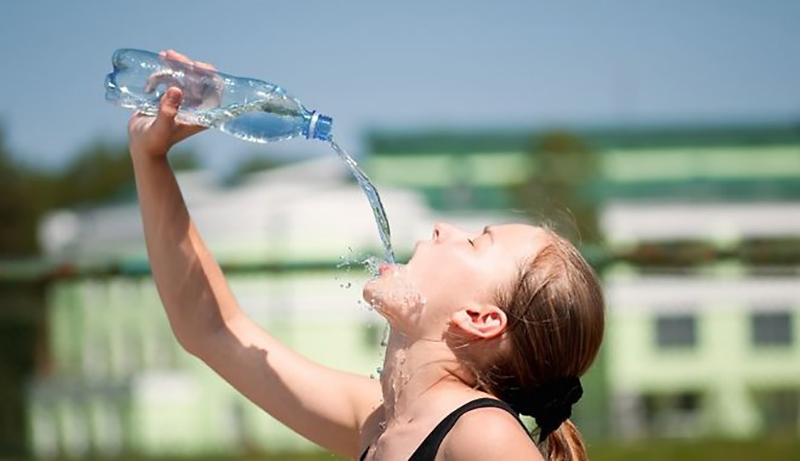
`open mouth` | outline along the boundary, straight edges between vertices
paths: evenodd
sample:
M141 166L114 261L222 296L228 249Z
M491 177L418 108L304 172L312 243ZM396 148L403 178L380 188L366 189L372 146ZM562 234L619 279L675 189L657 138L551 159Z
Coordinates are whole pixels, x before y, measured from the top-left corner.
M379 275L382 275L390 271L395 269L396 267L395 265L387 263L383 263L378 267Z

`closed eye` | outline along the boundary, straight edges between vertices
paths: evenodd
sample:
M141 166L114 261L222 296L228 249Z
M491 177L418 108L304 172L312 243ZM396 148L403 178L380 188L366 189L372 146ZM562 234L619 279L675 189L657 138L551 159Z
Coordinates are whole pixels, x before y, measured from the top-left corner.
M475 247L475 244L473 239L467 239L471 246Z

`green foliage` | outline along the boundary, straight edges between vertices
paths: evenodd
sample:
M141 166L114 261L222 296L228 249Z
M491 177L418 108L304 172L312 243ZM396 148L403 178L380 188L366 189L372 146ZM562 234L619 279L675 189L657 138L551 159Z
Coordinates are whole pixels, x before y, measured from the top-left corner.
M63 173L56 178L54 186L58 195L54 205L59 208L68 206L106 201L112 198L127 186L132 184L134 179L132 166L127 153L127 147L123 144L112 144L104 142L96 142L86 148L71 162Z
M0 258L6 258L30 255L36 252L37 244L35 231L40 210L36 203L32 202L30 196L31 189L37 178L32 176L26 171L18 167L11 158L11 154L5 144L4 133L0 129Z
M173 170L177 172L182 171L189 171L198 169L202 166L197 156L193 151L183 150L178 150L169 154L168 159Z
M62 208L73 208L131 199L135 194L134 173L125 142L96 141L82 149L62 171L52 172L37 170L14 161L0 129L0 258L12 258L33 256L38 253L37 230L38 222L47 211ZM185 170L200 167L197 158L191 151L178 151L170 154L169 158L174 170Z
M41 284L17 283L1 283L0 286L0 359L0 421L0 459L9 456L18 456L24 454L27 450L26 442L28 426L26 421L25 394L29 381L35 370L37 354L41 352L41 330L43 323L44 291Z
M599 170L598 154L579 138L571 133L556 131L542 134L533 140L529 149L532 174L526 182L513 190L519 206L525 210L535 221L547 223L574 240L584 243L597 243L600 239L597 209L585 192L587 185L596 180Z

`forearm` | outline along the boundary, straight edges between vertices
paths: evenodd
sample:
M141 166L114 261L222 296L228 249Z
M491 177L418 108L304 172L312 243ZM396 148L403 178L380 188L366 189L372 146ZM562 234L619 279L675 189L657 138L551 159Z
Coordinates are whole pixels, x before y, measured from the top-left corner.
M133 151L133 162L147 250L155 283L173 331L182 346L195 354L202 340L225 325L227 320L239 315L240 311L219 267L203 242L190 217L174 174L165 156L136 155Z

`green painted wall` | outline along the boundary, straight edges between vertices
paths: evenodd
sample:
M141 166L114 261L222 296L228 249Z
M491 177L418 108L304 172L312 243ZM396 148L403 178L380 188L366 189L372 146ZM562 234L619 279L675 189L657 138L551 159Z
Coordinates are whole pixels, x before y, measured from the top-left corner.
M749 437L764 432L764 423L756 402L756 393L763 391L800 390L800 299L775 306L791 313L792 342L785 346L756 346L752 339L751 315L760 309L748 300L731 301L720 295L721 301L710 300L686 310L686 306L674 305L675 309L656 300L654 304L617 302L611 295L605 349L607 356L607 376L611 393L619 395L673 395L685 392L696 392L702 395L701 419L697 435L721 435L737 437ZM656 318L689 312L696 317L696 345L684 348L662 348L656 342ZM759 295L765 304L771 302L768 296ZM696 282L687 276L687 286ZM795 431L800 435L800 420ZM734 285L738 277L730 280Z

